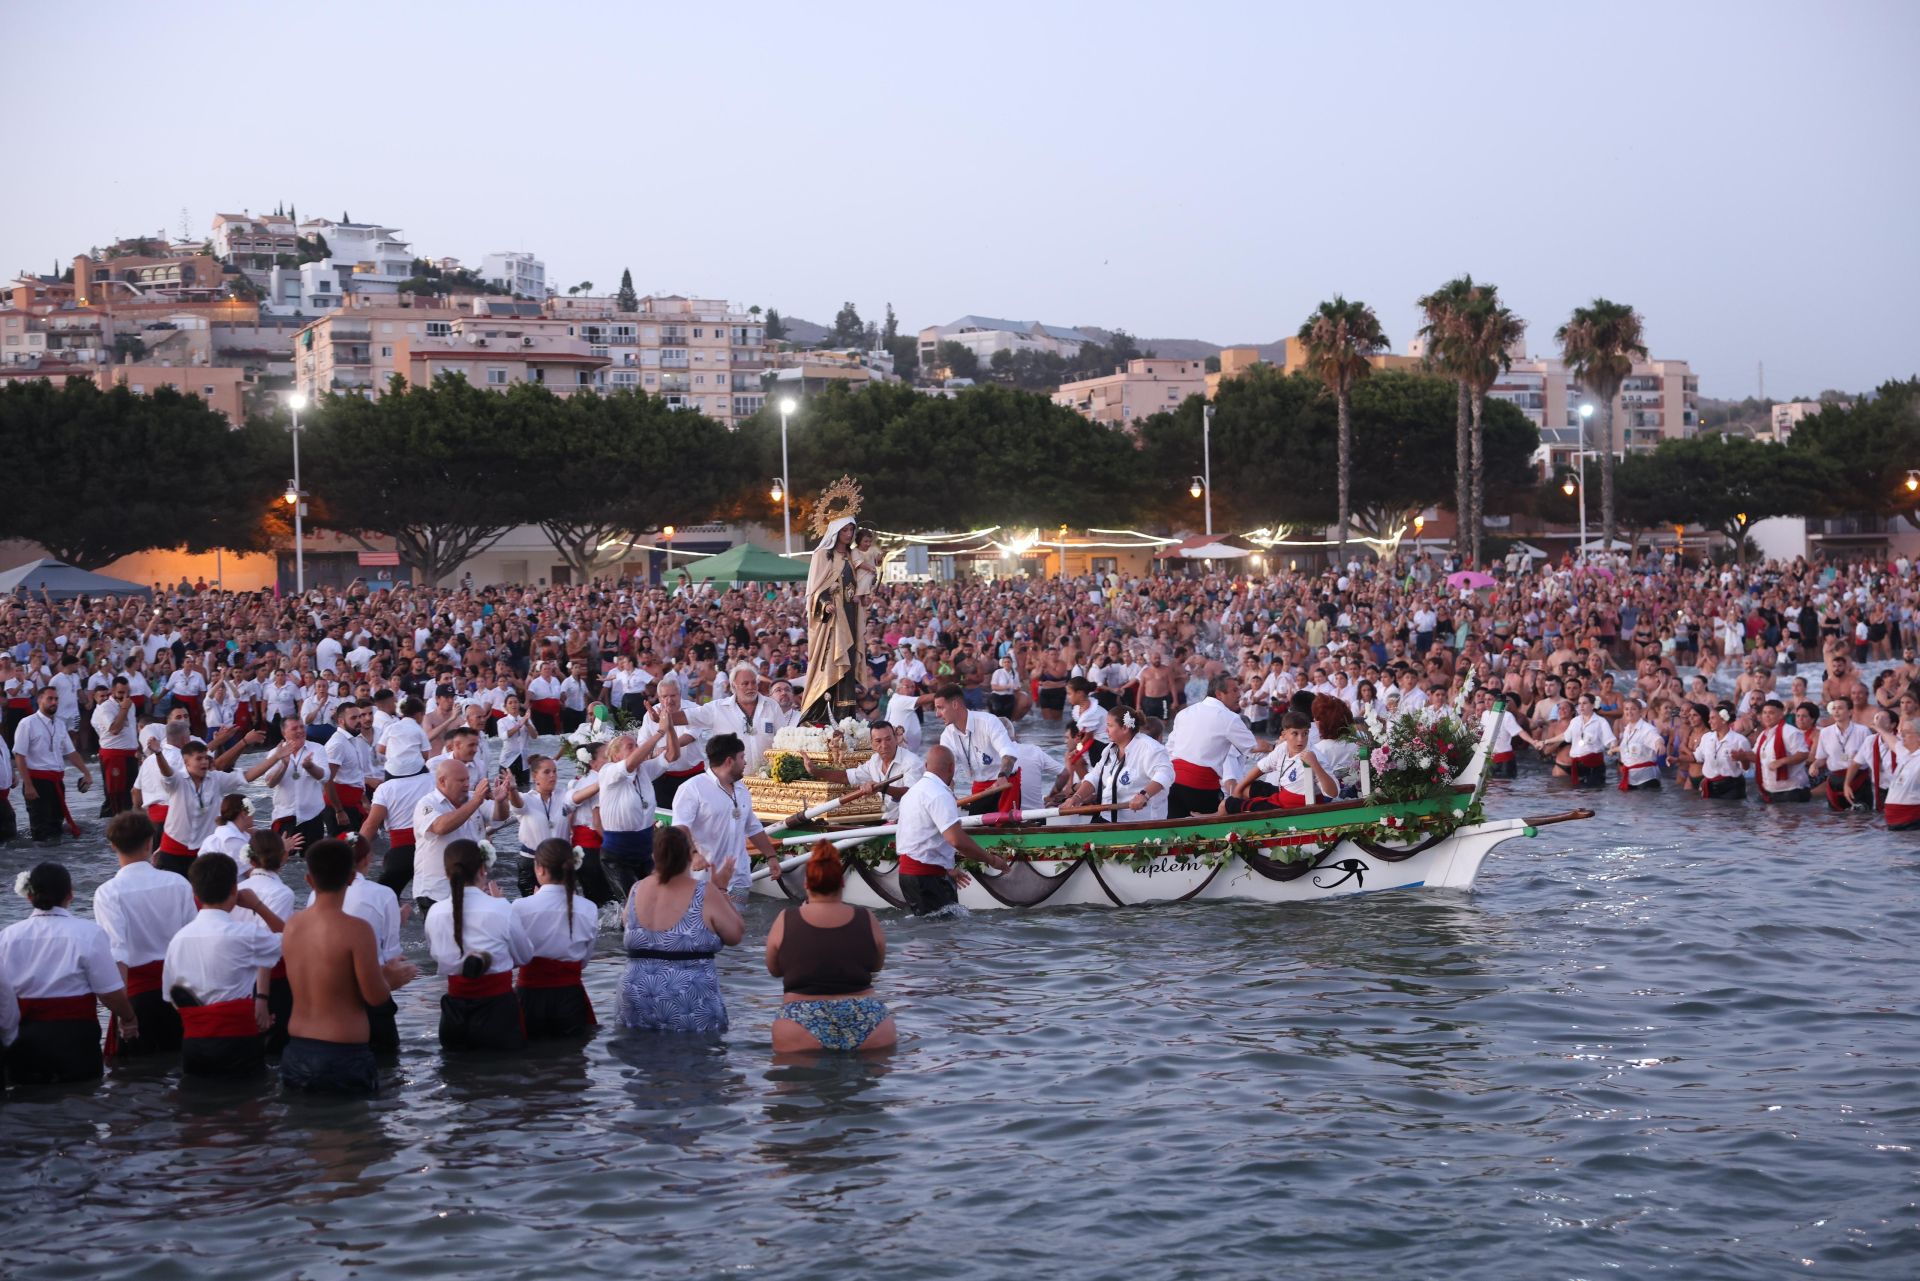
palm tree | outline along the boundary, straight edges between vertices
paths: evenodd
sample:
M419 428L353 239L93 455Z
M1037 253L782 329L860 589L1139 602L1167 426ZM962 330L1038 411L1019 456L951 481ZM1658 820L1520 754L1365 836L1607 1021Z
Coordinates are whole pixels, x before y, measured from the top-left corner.
M1464 559L1470 554L1469 511L1471 503L1470 478L1470 399L1467 372L1461 360L1459 341L1462 316L1471 304L1476 289L1470 275L1462 275L1417 302L1427 320L1419 332L1426 343L1426 363L1437 372L1456 381L1458 395L1456 411L1456 549Z
M1485 484L1483 448L1483 419L1486 396L1501 374L1512 366L1511 348L1523 338L1526 323L1499 301L1495 285L1476 287L1472 304L1464 314L1458 349L1471 402L1470 483L1471 564L1481 564L1484 526Z
M1305 348L1309 367L1336 400L1338 429L1338 560L1344 566L1351 515L1351 390L1356 382L1370 373L1369 357L1389 346L1375 313L1365 304L1336 295L1331 301L1322 302L1299 329L1298 338Z
M1565 364L1583 389L1598 400L1602 427L1602 498L1603 544L1610 552L1615 535L1613 400L1631 371L1634 357L1645 359L1649 353L1644 343L1642 318L1631 306L1596 297L1588 307L1576 307L1569 321L1556 332ZM1586 447L1583 425L1581 446Z

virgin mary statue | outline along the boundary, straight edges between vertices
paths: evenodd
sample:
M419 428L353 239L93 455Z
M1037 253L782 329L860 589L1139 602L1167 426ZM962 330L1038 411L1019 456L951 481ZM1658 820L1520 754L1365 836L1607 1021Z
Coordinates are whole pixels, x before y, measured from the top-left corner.
M864 634L866 606L861 589L855 541L860 492L852 480L845 476L823 493L813 516L813 528L822 538L812 552L806 588L808 631L807 683L801 705L803 717L824 713L828 720L849 714L857 698L856 669L865 652Z

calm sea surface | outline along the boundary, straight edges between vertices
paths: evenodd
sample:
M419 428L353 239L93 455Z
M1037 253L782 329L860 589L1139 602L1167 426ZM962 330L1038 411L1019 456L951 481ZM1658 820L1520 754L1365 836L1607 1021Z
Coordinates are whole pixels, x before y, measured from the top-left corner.
M1405 891L1281 909L1197 904L1138 910L1063 909L924 922L889 916L890 960L879 987L900 1017L903 1045L887 1059L773 1065L766 1036L779 991L759 959L772 908L755 901L747 946L722 961L734 1031L720 1044L692 1044L605 1029L587 1046L541 1047L513 1060L443 1060L434 1037L437 983L427 976L399 994L405 1049L379 1100L349 1105L283 1097L276 1085L196 1087L153 1065L115 1072L98 1089L12 1094L0 1108L0 1275L23 1278L512 1277L676 1275L987 1277L1597 1277L1912 1277L1920 1273L1920 1038L1913 942L1920 933L1920 839L1810 806L1770 809L1610 791L1590 797L1599 817L1499 847L1471 895ZM1538 772L1492 788L1490 814L1546 814L1578 803ZM610 929L588 983L602 1018L611 1018L621 961ZM87 897L111 864L94 838L59 847ZM4 885L36 856L24 840L0 851ZM427 964L418 920L407 926L410 955ZM10 892L0 899L0 924L25 910Z

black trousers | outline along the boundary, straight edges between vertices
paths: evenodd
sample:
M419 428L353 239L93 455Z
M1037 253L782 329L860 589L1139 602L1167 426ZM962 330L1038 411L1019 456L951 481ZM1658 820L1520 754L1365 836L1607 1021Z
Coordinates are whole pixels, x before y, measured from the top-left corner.
M274 1021L262 1039L264 1051L276 1056L282 1052L288 1040L288 1031L293 1003L290 981L284 975L272 979L269 988L269 1011Z
M415 847L410 845L390 847L384 857L379 882L399 898L413 878Z
M182 1024L177 1009L157 990L137 994L130 997L139 1026L139 1038L121 1042L116 1050L116 1059L174 1053L180 1049L183 1037Z
M332 812L324 806L320 813L305 822L298 822L292 816L274 819L271 824L272 830L279 834L285 839L297 833L302 837L301 849L310 848L328 835L327 826Z
M1701 780L1701 795L1707 798L1744 800L1746 796L1746 785L1744 777L1738 775L1721 778Z
M526 1038L521 1024L520 1003L513 992L480 998L465 998L442 995L439 1034L443 1049L455 1051L493 1050L498 1051L515 1051L525 1048Z
M60 789L46 781L35 781L36 795L26 801L31 838L37 841L55 840L60 836L65 820L65 814Z
M195 855L180 855L163 852L157 852L153 857L154 865L160 870L172 872L186 879L195 861Z
M1168 790L1168 814L1170 819L1217 812L1221 806L1221 793L1217 790L1193 788L1176 782Z
M380 1006L367 1006L367 1012L370 1030L369 1045L376 1054L397 1054L401 1045L397 1028L397 1004L391 997ZM283 1064L287 1054L291 1053L293 1045L302 1038L290 1038L282 1051Z
M606 902L625 902L631 892L633 886L653 873L653 864L650 856L643 860L620 858L606 858L603 850L588 852L600 854L599 866L601 883L605 897L596 901L596 907Z
M98 1080L104 1073L100 1028L93 1020L61 1020L23 1023L16 1039L5 1053L7 1079L14 1085L75 1083Z
M950 876L943 874L900 874L898 878L901 894L911 914L918 916L927 915L958 903L957 887Z
M589 1034L594 1026L590 1003L584 989L579 987L555 987L551 988L521 988L517 990L525 1033L528 1040L577 1038Z
M266 1063L261 1036L239 1036L186 1038L181 1045L181 1063L183 1073L192 1076L224 1078L246 1077L264 1071Z

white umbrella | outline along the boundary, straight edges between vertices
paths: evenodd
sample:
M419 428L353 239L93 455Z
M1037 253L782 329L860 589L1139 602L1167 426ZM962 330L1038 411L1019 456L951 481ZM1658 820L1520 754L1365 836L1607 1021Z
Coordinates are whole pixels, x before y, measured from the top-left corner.
M1512 544L1512 550L1518 550L1530 559L1550 559L1549 553L1525 541L1517 541Z
M1579 550L1586 551L1596 551L1608 549L1603 539L1596 538L1583 545ZM1633 544L1616 538L1612 543L1610 550L1629 551L1633 550Z
M1201 546L1181 549L1179 555L1184 558L1195 559L1233 559L1244 558L1251 554L1249 551L1217 542L1212 542Z

